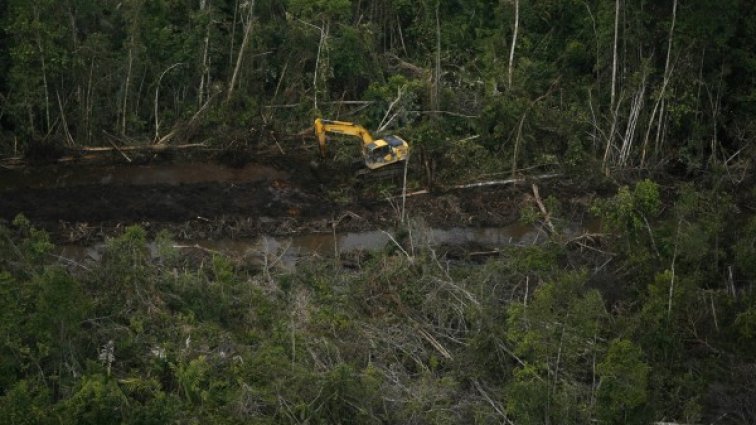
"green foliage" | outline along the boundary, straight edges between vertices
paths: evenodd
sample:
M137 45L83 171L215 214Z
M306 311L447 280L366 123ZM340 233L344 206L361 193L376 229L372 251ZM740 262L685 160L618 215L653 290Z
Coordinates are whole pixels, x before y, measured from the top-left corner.
M3 387L7 389L3 396L0 396L0 424L5 425L25 425L54 423L48 409L49 395L45 388L39 388L28 381L24 380L20 380L11 387Z
M627 186L620 187L616 195L608 199L597 199L590 210L602 220L602 226L608 229L626 242L627 249L645 240L650 230L649 220L658 215L661 208L661 199L658 185L649 179L637 182L632 192ZM642 252L638 252L634 255L644 254Z
M515 423L647 423L665 418L694 423L717 419L710 407L730 412L737 409L708 397L736 391L748 398L747 376L722 371L745 370L753 360L755 321L753 298L745 289L752 279L753 221L725 194L685 187L662 215L659 186L644 180L598 205L597 209L622 237L627 228L636 232L635 250L652 250L650 231L659 254L643 256L614 250L608 263L569 244L548 243L507 249L484 264L445 259L424 244L421 226L413 226L414 249L409 256L396 249L361 257L357 267L347 269L318 258L301 260L294 272L266 269L222 255L186 256L172 248L167 234L150 241L144 229L134 226L109 241L101 262L68 271L55 263L48 236L20 217L12 229L0 227L0 368L0 423L353 423L468 423L472 418L483 423L498 423L504 415ZM564 200L555 196L544 199L550 211L566 210ZM635 288L617 294L611 284ZM602 281L602 272L616 278Z
M44 231L34 228L31 224L29 220L22 215L18 215L13 221L13 225L17 227L23 238L22 242L18 248L27 262L34 265L38 265L45 260L53 247L49 239L49 235Z
M592 211L606 221L606 226L615 231L637 233L644 225L644 217L652 217L657 214L660 206L660 199L658 187L655 183L649 180L637 183L633 192L626 186L620 187L617 194L613 198L597 201Z
M756 278L756 215L753 215L748 221L739 233L740 236L734 247L736 263L740 272L748 279L752 281Z
M209 368L205 356L201 356L192 360L185 364L180 364L175 367L175 374L182 393L186 400L190 402L203 402L208 400L209 394L206 388Z
M603 360L597 367L601 382L597 393L598 415L605 423L630 424L643 424L648 423L648 395L647 391L649 368L643 360L642 351L629 340L615 340L610 344Z
M351 5L349 0L288 0L288 5L292 13L307 18L314 16L319 16L331 18L343 18L351 12Z
M596 290L585 291L585 275L581 273L561 275L557 281L540 286L528 304L517 304L510 306L507 321L507 337L521 363L515 370L514 379L507 387L508 394L512 397L508 405L516 420L526 423L540 423L547 421L569 420L578 423L584 422L589 411L588 401L592 390L585 385L585 368L602 347L597 346L599 335L603 333L606 314L600 294Z
M369 128L378 128L392 103L391 115L396 114L389 128L402 128L415 121L417 114L409 111L415 111L422 107L421 101L425 88L424 82L417 80L411 80L401 75L390 75L385 83L377 82L372 82L362 96L364 100L373 102L365 112L366 124ZM412 136L413 146L424 146L427 138Z
M61 405L59 414L65 424L96 424L122 422L128 417L128 408L129 400L115 381L102 375L84 376L72 396Z

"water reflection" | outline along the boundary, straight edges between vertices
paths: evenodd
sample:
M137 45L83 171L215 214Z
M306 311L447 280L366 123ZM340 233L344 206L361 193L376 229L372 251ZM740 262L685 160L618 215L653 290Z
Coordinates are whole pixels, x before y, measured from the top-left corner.
M293 267L300 258L312 256L333 257L337 255L359 252L378 252L394 244L398 237L395 232L375 231L334 233L314 233L283 237L264 236L254 240L201 240L188 243L176 244L174 248L186 251L196 250L211 253L215 252L261 264L274 262L287 267ZM472 228L459 227L448 229L426 229L422 231L416 231L411 235L413 246L471 246L493 250L509 246L519 246L535 244L546 239L542 230L535 226L522 224L514 224L504 227ZM100 261L105 250L105 244L101 243L90 247L74 246L61 246L59 256L78 261ZM150 244L149 251L156 258L159 254L155 244ZM403 241L407 241L411 234L405 233Z

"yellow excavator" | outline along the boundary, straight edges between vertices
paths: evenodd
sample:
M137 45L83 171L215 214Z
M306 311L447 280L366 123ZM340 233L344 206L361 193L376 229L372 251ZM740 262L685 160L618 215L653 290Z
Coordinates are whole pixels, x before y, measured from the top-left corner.
M366 167L370 170L375 170L391 164L395 164L407 160L409 153L409 146L407 142L398 136L386 136L381 139L374 139L370 132L360 125L350 122L328 120L317 118L314 123L315 133L318 139L320 148L321 156L326 157L326 150L327 134L330 133L360 137L362 143L361 147L362 153Z

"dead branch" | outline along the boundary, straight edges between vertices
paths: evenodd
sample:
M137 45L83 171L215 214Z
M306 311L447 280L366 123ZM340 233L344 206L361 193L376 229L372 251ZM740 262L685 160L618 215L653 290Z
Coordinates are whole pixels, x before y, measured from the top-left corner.
M556 233L556 230L550 218L550 214L543 203L541 198L539 194L539 190L537 184L532 184L532 190L537 204L544 218L544 221L547 225L549 229L552 234Z
M197 120L208 108L211 102L215 97L217 93L208 98L204 105L195 113L183 127L185 128L193 126ZM153 143L156 145L163 145L175 137L178 133L180 128L178 123L176 123L169 133Z
M416 77L430 77L432 71L406 61L400 58L394 53L387 53L386 56L396 62L397 67L401 69L405 70L412 74Z
M445 358L449 360L453 358L451 354L439 341L426 331L422 329L418 328L418 331L423 338L427 341Z
M63 107L60 96L57 90L56 91L57 100L61 119L63 123L63 127L66 138L66 141L71 148L76 145L70 133L69 128Z
M108 140L109 142L113 147L116 150L130 163L132 162L131 158L116 145L112 140Z
M381 232L385 234L402 252L408 259L411 263L413 262L413 258L396 240L391 234L385 231L381 230Z
M245 3L248 10L247 16L244 28L244 33L241 45L238 52L236 62L227 91L226 104L231 100L242 64L244 53L249 42L251 32L253 24L253 17L255 6L255 1L253 0L249 3Z
M389 105L384 116L379 125L377 131L380 132L384 131L393 120L395 119L399 112L395 112L389 119L389 116L398 102L400 101L404 93L405 85L397 89L397 96Z
M479 118L479 115L470 115L457 112L441 110L409 110L408 112L412 113L423 114L439 114L453 116L463 118Z
M499 403L494 402L488 394L481 386L477 379L473 379L472 382L477 390L483 397L492 407L496 412L498 414L510 425L515 425L507 416L502 407Z
M501 252L500 250L494 250L490 251L481 251L471 252L467 254L470 257L485 257L498 256L502 253Z
M219 251L203 247L198 244L193 244L195 245L172 245L173 250L174 249L194 249L205 252L206 253L219 255L223 254Z

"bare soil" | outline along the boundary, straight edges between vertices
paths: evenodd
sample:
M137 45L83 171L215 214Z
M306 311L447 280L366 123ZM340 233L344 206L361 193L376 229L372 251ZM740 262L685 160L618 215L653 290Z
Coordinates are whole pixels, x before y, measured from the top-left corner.
M119 233L126 225L139 224L152 233L167 229L178 240L252 238L261 234L278 235L306 232L329 231L336 225L339 231L382 229L395 225L399 217L400 197L389 198L401 194L400 182L356 182L340 173L330 172L325 181L311 172L307 155L268 155L240 167L230 167L208 161L179 162L173 161L137 165L123 164L90 165L78 164L33 167L20 170L0 170L0 220L11 220L21 212L36 225L47 230L58 243L88 243ZM442 191L407 198L406 211L408 216L438 228L465 226L500 226L516 221L523 206L533 202L531 190L529 184L460 190ZM541 196L560 195L566 189L554 181L539 182ZM570 211L588 198L580 194L574 194ZM411 169L410 176L422 174Z

